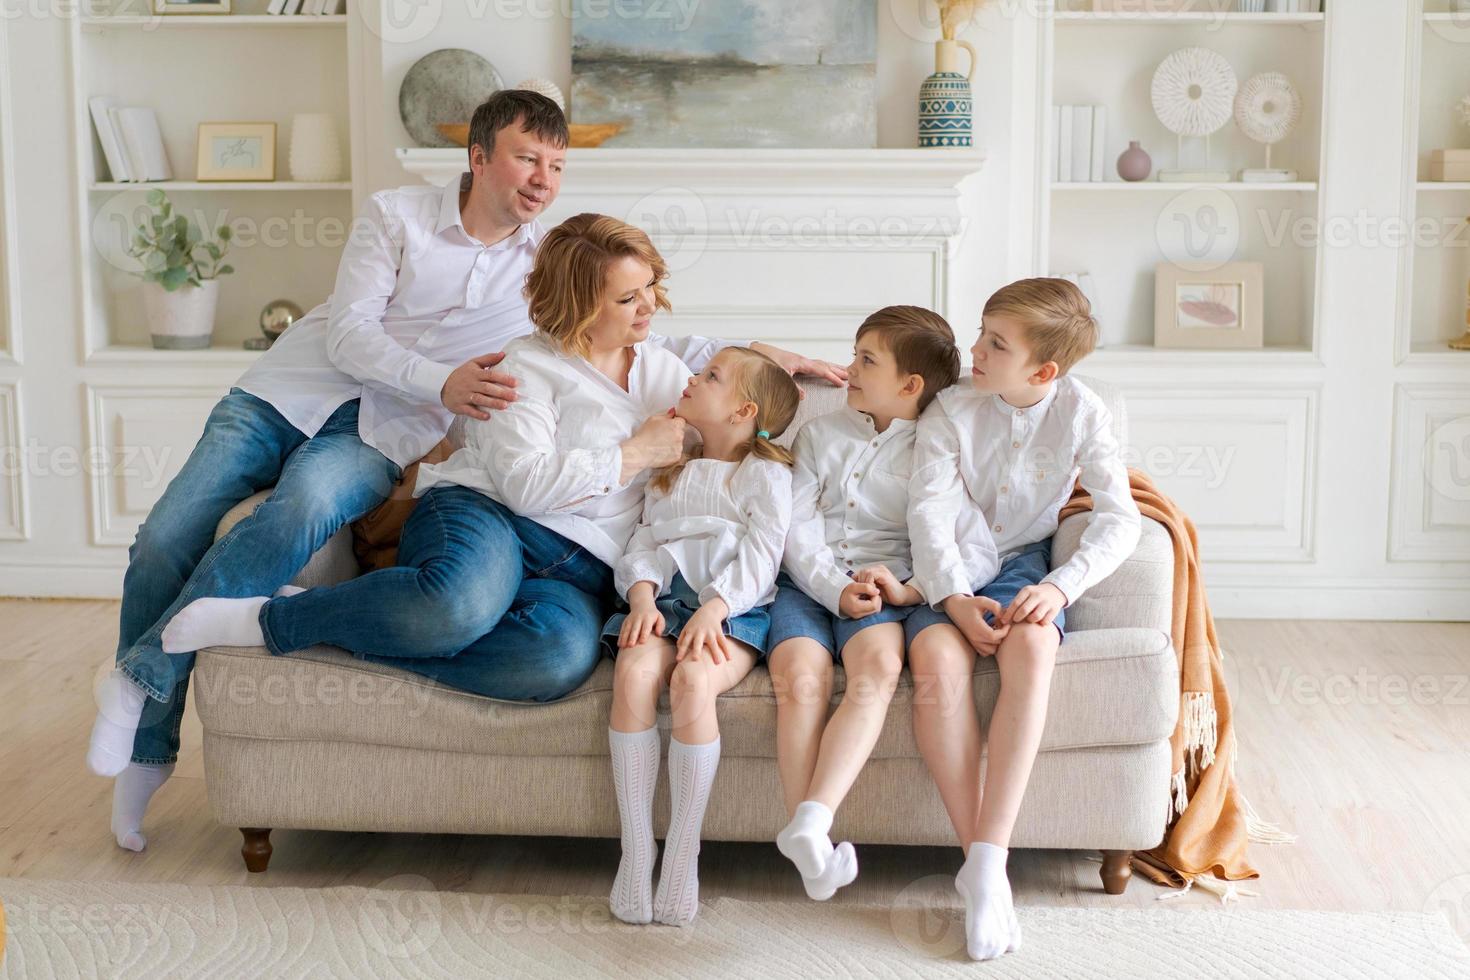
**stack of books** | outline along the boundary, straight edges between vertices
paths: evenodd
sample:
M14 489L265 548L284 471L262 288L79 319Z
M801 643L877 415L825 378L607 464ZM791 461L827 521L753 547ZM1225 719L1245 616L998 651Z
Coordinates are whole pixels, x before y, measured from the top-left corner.
M337 15L345 12L345 0L271 0L266 12L271 15Z
M172 180L172 172L161 137L156 116L152 108L118 106L108 97L98 96L87 100L112 181L124 182Z
M1055 105L1052 110L1051 128L1053 155L1051 170L1053 183L1104 182L1107 168L1107 107L1095 105Z

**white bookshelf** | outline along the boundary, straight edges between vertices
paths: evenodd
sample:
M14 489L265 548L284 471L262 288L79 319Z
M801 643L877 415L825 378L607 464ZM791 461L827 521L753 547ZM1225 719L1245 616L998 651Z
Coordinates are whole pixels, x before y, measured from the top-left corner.
M1404 248L1395 357L1401 364L1422 365L1470 366L1470 354L1448 348L1447 341L1459 337L1466 328L1467 290L1470 274L1470 181L1441 182L1429 180L1431 151L1442 148L1470 149L1470 128L1461 124L1456 103L1470 92L1470 64L1463 55L1470 38L1470 13L1447 11L1447 0L1427 0L1421 5L1411 1L1409 14L1419 22L1411 26L1407 68L1408 88L1403 143L1409 157L1405 171L1416 179L1405 192L1404 212L1413 235L1411 247Z
M362 101L353 81L359 74L361 25L351 16L265 16L263 0L239 0L233 14L139 16L136 1L114 15L95 9L71 22L69 49L75 136L80 268L83 278L81 307L82 355L85 364L217 365L225 371L258 355L242 349L242 341L259 336L258 312L268 301L286 298L308 310L329 296L357 197L354 175L363 172L353 123ZM237 233L227 259L236 272L222 278L212 347L194 352L163 351L152 348L142 303L142 281L129 272L137 266L122 253L126 231L144 211L146 196L153 189L165 191L174 207L212 229L227 221ZM174 180L138 183L112 181L94 129L87 99L103 93L122 105L150 106L156 112ZM202 122L273 122L276 127L275 181L199 181L195 174L197 127ZM344 179L327 182L291 181L289 158L291 118L297 112L325 112L332 118L344 157Z
M1316 363L1320 250L1311 231L1320 226L1324 96L1327 92L1326 14L1241 13L1206 10L1153 14L1092 12L1086 0L1072 0L1041 21L1038 78L1040 143L1034 268L1044 274L1090 273L1097 284L1102 337L1101 363L1216 366L1261 362L1280 366ZM1273 147L1272 165L1298 171L1297 181L1275 184L1239 181L1240 170L1264 165L1264 150L1230 124L1211 139L1211 166L1232 173L1230 181L1188 184L1158 181L1158 170L1204 167L1203 141L1186 141L1186 159L1176 160L1176 138L1156 120L1149 97L1154 68L1171 52L1197 44L1225 55L1241 81L1261 71L1285 71L1303 95L1303 119L1291 137ZM1170 222L1187 203L1235 216L1229 223L1240 230L1232 260L1261 262L1266 269L1265 347L1245 352L1159 350L1154 348L1154 266L1179 253ZM1103 182L1058 182L1053 179L1049 113L1053 104L1106 105L1108 112ZM1153 159L1153 172L1146 182L1128 183L1117 176L1116 161L1131 140L1139 140Z

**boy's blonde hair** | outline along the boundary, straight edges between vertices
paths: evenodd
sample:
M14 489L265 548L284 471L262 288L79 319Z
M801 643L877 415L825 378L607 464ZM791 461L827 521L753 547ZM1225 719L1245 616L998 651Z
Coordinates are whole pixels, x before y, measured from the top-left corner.
M582 213L569 218L549 231L540 244L524 288L530 318L537 330L565 352L586 356L590 348L587 334L599 315L605 297L609 270L617 260L631 256L647 264L653 272L655 304L657 309L671 310L663 283L669 272L664 261L644 231L615 218L595 213Z
M922 412L940 391L953 385L959 377L960 358L952 329L945 319L935 312L918 306L896 305L879 309L867 317L859 327L856 336L858 342L869 333L878 335L894 358L899 372L904 375L918 374L925 384L917 406Z
M734 362L732 380L741 399L755 404L757 409L754 425L755 433L746 448L746 455L791 466L795 460L791 451L773 441L782 435L794 419L800 400L800 392L796 383L789 374L768 356L748 348L730 347L721 351L716 357ZM652 487L659 492L669 492L688 460L686 456L676 463L659 470L650 481Z
M1060 376L1095 349L1099 329L1087 298L1074 283L1059 278L1032 278L1018 281L1001 288L986 303L982 316L1005 316L1018 322L1025 331L1027 344L1031 350L1033 362L1039 365L1051 360L1057 364Z

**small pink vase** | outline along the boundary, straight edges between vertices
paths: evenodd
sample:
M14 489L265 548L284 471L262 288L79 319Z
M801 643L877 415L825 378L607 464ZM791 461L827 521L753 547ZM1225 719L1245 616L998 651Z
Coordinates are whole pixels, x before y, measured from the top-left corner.
M1124 181L1135 182L1144 181L1150 176L1152 169L1152 160L1148 153L1141 148L1139 141L1130 141L1128 149L1121 154L1117 162L1117 170L1119 175Z

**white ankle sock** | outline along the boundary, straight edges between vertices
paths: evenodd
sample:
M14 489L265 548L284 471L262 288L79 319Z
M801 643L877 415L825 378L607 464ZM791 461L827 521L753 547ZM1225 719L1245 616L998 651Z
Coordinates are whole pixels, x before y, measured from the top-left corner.
M833 812L821 802L809 800L799 804L791 821L777 835L776 843L780 852L795 864L803 879L817 879L822 873L835 849L828 835L833 821Z
M1006 873L1008 849L984 842L973 842L969 849L967 859L956 877L956 887L966 904L966 936L968 953L973 960L988 960L1019 948L1021 939L1019 924L1015 916L1010 885Z
M143 851L147 840L141 832L141 824L150 799L175 770L173 765L146 765L131 763L115 778L111 828L119 846L132 851Z
M87 765L93 773L105 776L116 776L127 767L132 756L135 736L147 698L146 692L119 670L112 670L96 688L95 697L98 707L87 755Z
M623 733L609 729L609 740L615 788L621 825L622 854L609 901L612 913L623 922L646 924L652 920L652 879L656 847L652 824L652 810L660 759L660 740L656 727L641 732Z
M803 886L809 898L818 901L825 901L831 898L838 889L852 883L858 873L858 864L853 846L848 842L842 842L835 847L822 872L815 878L802 877Z
M164 628L162 635L162 649L167 653L188 653L214 645L242 647L263 645L264 640L259 621L260 608L268 601L264 596L237 599L219 598L201 598L190 603L177 613Z
M672 798L670 823L665 843L660 879L654 902L654 918L661 923L683 926L692 922L698 911L698 859L702 821L719 761L721 744L719 738L708 744L688 745L676 739L671 740L669 755L669 775Z

